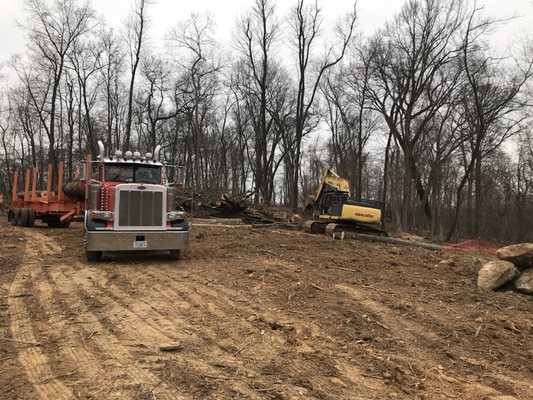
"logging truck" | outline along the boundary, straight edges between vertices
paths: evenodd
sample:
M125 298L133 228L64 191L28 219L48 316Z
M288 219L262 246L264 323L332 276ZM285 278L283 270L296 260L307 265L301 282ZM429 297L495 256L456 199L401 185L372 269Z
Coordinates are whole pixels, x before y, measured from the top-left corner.
M121 151L116 151L114 155L106 156L103 143L98 141L99 154L96 160L92 160L91 154L80 164L78 181L79 193L65 193L63 186L63 162L59 163L58 185L56 192L52 191L51 179L52 175L52 165L48 169L48 181L46 190L36 190L37 174L36 169L26 171L24 193L17 192L18 171L15 171L12 199L8 212L8 221L13 225L31 227L37 218L50 227L67 228L71 221L83 221L86 256L88 261L99 261L104 251L141 251L152 250L169 251L171 259L178 260L188 245L189 226L185 213L176 209L176 188L183 185L183 172L181 168L165 164L160 160L161 146L157 146L153 154L127 151L123 155Z

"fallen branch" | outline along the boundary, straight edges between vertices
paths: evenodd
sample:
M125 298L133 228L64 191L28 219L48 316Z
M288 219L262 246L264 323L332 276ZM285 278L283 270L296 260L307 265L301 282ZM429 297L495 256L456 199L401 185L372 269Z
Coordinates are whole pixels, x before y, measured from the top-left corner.
M311 286L316 289L320 291L325 291L325 289L321 288L321 287L312 283L310 283Z
M351 232L345 232L345 238L349 238L363 241L372 242L380 242L382 243L393 244L411 246L419 247L431 250L439 251L443 251L443 246L435 244L430 243L410 241L405 239L386 237L376 236Z
M277 388L273 387L272 388L256 389L254 390L257 392L265 392L277 390Z
M191 227L211 227L224 228L228 228L232 229L245 227L248 226L244 224L242 225L232 225L216 224L196 223L192 222L191 225Z
M16 343L32 345L37 346L41 346L41 343L24 341L12 339L7 338L3 337L0 337L0 340Z
M17 294L4 296L4 298L15 298L26 297L30 297L34 295L31 293L19 293L21 294Z
M276 257L280 258L283 256L272 251L267 250L263 250L263 252L270 254Z
M76 369L71 372L59 375L58 375L44 379L43 380L39 382L41 384L49 382L53 380L70 377L71 376L75 374L78 370L79 369Z
M351 269L342 267L330 266L326 267L328 268L332 268L345 271L352 272L362 272L359 270Z
M236 351L233 355L236 356L241 352L247 347L251 344L252 341L250 339L246 344Z

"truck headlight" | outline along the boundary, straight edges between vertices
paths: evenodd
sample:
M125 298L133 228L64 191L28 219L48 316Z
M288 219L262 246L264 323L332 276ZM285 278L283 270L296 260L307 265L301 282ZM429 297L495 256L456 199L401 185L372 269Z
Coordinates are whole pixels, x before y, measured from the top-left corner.
M182 220L186 219L186 213L182 211L172 211L167 213L167 220L169 221Z
M91 212L91 219L93 220L97 219L102 220L107 220L112 221L114 218L114 213L110 211L100 211L96 210Z

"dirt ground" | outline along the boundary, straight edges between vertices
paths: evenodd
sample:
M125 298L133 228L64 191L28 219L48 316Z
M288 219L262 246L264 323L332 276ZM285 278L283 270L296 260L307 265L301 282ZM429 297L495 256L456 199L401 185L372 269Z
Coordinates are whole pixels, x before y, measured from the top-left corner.
M175 263L162 254L106 254L101 263L86 263L80 223L64 229L10 227L2 217L0 233L0 399L372 399L533 399L533 298L510 291L484 293L476 288L475 277L479 254L465 253L454 255L454 262L437 264L452 255L411 247L337 240L324 236L269 228L197 226L192 229L190 249L184 259ZM162 352L158 346L167 343L178 343L176 351ZM199 232L205 236L203 242L194 238Z

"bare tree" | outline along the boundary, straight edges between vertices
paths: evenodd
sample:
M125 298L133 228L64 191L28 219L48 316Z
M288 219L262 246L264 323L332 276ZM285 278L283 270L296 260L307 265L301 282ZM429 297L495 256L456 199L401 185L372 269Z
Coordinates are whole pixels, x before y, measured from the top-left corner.
M171 78L171 72L168 65L161 59L155 56L150 56L143 62L141 70L142 76L147 81L148 86L144 94L146 98L142 105L146 108L147 119L147 134L148 138L147 142L148 148L154 149L159 142L161 137L158 133L158 123L174 118L177 114L178 110L173 110L169 111L166 109L171 102L171 91L173 82Z
M491 56L483 42L483 35L499 21L479 16L482 9L475 4L469 17L463 41L461 61L466 81L462 89L463 96L461 104L466 122L468 148L465 153L469 160L465 162L465 172L457 189L455 213L450 229L447 235L447 241L454 235L458 220L463 197L463 189L473 173L475 185L475 209L473 235L479 236L483 197L482 192L482 163L484 159L500 148L503 143L521 130L521 123L525 118L524 114L518 112L525 106L525 102L519 95L522 89L533 73L533 58L520 64L516 59L514 68L502 59Z
M93 27L92 23L94 12L86 1L79 6L77 0L55 0L50 8L43 0L25 0L27 16L26 28L29 38L28 47L31 53L32 62L36 68L40 69L44 75L50 77L50 90L45 92L46 98L42 99L41 105L48 103L46 107L39 107L41 121L48 137L49 145L49 162L56 164L55 148L56 110L58 93L68 54L74 42ZM25 79L26 87L30 89L29 81Z
M101 63L102 51L95 42L77 40L72 46L72 50L69 54L69 61L76 75L77 79L83 106L88 135L87 142L89 148L92 154L95 154L97 149L96 145L97 139L93 122L91 118L91 109L94 104L100 88L103 82L98 73L102 67Z
M113 144L116 148L120 148L119 119L119 114L122 88L120 79L122 75L124 67L123 60L124 50L121 42L112 29L108 29L104 27L100 31L98 35L98 45L102 51L101 55L98 59L100 72L105 89L106 129L106 147L110 148Z
M368 92L369 76L369 63L364 63L361 59L357 58L347 65L343 65L333 74L327 74L326 78L321 86L328 111L328 124L332 133L331 148L333 161L339 173L348 179L354 196L360 199L363 191L364 151L371 134L375 133L380 126L382 120L380 114L369 108Z
M435 0L414 0L405 4L392 23L388 23L385 29L377 34L370 47L370 56L373 61L372 80L369 91L374 109L382 114L390 130L403 151L405 169L401 218L402 229L410 229L412 222L412 185L414 181L418 200L423 202L424 213L427 221L431 221L432 216L426 188L420 178L420 172L415 155L429 124L442 106L446 105L460 78L460 68L451 68L460 55L461 46L455 41L459 34L464 20L462 0L448 0L443 2Z
M295 170L292 177L291 209L297 211L299 200L298 196L299 190L299 179L302 141L306 127L322 77L326 71L341 61L352 36L356 19L356 4L352 13L346 18L346 27L339 30L341 45L336 55L334 46L329 48L324 58L320 61L316 74L310 74L309 69L311 65L314 47L317 41L322 20L317 0L311 7L306 7L303 0L298 0L297 6L293 9L292 28L295 44L295 48L298 59L297 67L298 71L298 82L295 123Z
M235 44L239 52L244 58L246 64L240 64L241 67L245 67L250 79L248 94L246 98L248 104L254 103L255 112L250 114L254 131L254 153L255 161L253 166L256 194L254 202L258 204L262 196L268 203L270 200L265 177L268 157L267 150L270 132L273 122L268 114L268 104L272 82L274 78L273 64L275 47L280 33L280 25L275 14L275 8L271 0L255 0L251 10L248 14L238 21L237 34Z
M134 9L126 26L127 32L127 40L129 51L131 73L128 94L128 103L125 130L125 135L124 144L125 148L129 148L131 137L131 130L133 110L133 103L135 80L138 67L141 60L145 30L148 23L146 12L146 7L150 4L150 0L136 0Z
M3 178L8 184L9 191L6 193L4 189L3 194L6 195L12 191L11 169L11 165L10 154L12 153L9 148L10 141L8 136L8 132L10 128L10 124L12 123L12 110L7 100L7 94L3 86L0 90L0 136L2 147L4 153L4 157L5 169L6 174Z
M196 187L207 187L210 179L212 165L209 158L211 139L209 126L216 108L215 99L220 86L219 75L222 64L215 51L216 43L213 38L213 22L210 15L193 15L189 20L185 21L170 31L168 39L178 53L176 55L176 64L180 66L182 72L176 85L175 103L176 111L184 114L187 126L186 131L186 150L190 156L186 165Z

